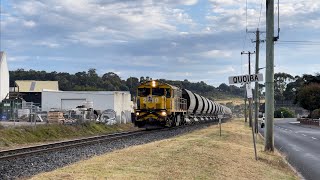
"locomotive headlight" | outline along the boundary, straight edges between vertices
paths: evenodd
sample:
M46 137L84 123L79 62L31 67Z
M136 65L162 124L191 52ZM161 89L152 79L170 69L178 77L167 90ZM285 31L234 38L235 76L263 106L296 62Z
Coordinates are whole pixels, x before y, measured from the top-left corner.
M136 115L139 116L141 114L138 112L136 112Z
M162 116L166 116L168 114L164 111L162 111L161 114Z
M151 85L152 83L152 87L156 87L156 81L152 81Z

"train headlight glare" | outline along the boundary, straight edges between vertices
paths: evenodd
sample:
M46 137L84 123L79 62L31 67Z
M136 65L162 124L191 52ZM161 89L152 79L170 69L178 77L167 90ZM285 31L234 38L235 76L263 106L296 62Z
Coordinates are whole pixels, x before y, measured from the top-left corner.
M141 114L138 112L136 112L136 115L139 116Z
M162 112L161 113L162 116L166 116L168 114L164 111Z
M156 87L156 81L152 81L152 87Z

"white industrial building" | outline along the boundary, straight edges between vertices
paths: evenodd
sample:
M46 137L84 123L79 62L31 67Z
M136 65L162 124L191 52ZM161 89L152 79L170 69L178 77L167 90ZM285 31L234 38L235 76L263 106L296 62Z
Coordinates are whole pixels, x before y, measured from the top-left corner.
M4 52L0 52L0 102L8 95L9 91L9 72L6 58L6 54Z
M131 122L131 112L133 112L133 103L131 100L131 96L130 92L124 91L58 91L42 90L41 106L43 111L49 111L53 109L69 110L74 109L78 106L82 105L88 101L93 103L93 109L103 111L108 109L112 109L116 112L116 116L117 122L122 123Z

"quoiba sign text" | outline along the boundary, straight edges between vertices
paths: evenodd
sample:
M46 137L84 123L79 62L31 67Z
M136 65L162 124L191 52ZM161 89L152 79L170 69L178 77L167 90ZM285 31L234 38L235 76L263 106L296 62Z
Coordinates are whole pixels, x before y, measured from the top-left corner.
M263 81L263 75L261 74L250 74L252 75L247 75L233 76L229 77L229 84L236 84L241 83L239 84L246 83L259 81Z

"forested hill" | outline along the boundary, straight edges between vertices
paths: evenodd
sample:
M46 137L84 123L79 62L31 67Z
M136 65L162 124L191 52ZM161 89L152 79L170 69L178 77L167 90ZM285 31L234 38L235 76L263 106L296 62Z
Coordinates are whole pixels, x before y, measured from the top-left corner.
M63 72L52 72L29 70L19 69L14 71L10 71L10 86L14 86L14 81L19 80L59 81L59 86L60 90L67 91L130 91L132 95L136 95L136 89L139 84L139 78L133 77L126 79L122 79L116 74L112 72L105 73L101 77L97 74L95 69L90 69L86 72L78 72L74 74L71 74ZM244 93L244 89L231 85L221 84L218 88L207 84L202 81L197 83L191 82L187 80L181 81L176 81L161 79L163 81L168 83L179 87L188 89L192 91L212 99L225 99L229 97L241 97Z

